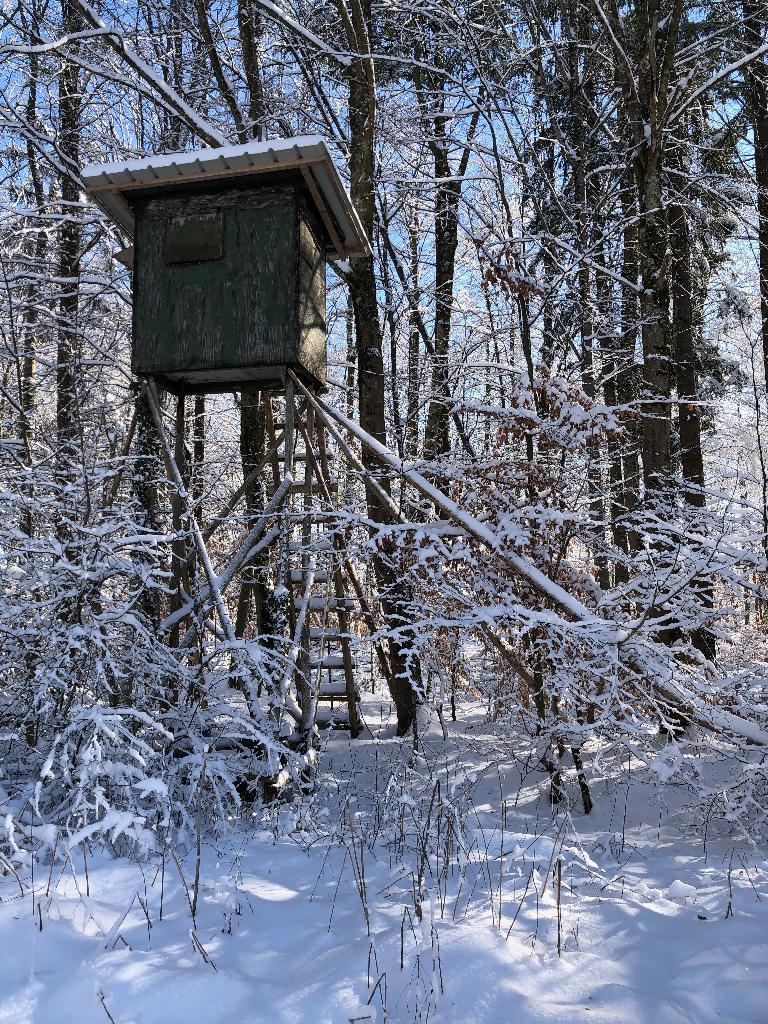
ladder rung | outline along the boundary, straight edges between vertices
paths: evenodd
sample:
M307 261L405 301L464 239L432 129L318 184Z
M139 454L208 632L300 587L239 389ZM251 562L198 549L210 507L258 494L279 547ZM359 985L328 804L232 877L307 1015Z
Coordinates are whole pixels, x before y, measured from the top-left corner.
M340 654L327 654L318 659L313 659L310 664L313 669L321 668L322 669L340 669L344 668L344 657Z
M348 522L347 518L337 510L324 510L317 508L311 508L309 513L314 524L319 525L322 523L323 526L333 525ZM303 515L303 509L293 509L293 516L296 518Z
M337 491L339 486L338 479L334 478L330 478L326 483L330 492ZM322 485L319 479L315 478L312 482L313 492L315 488L321 489ZM295 480L293 485L300 488L304 488L305 484L305 480Z
M292 493L297 494L305 493L305 481L294 481L290 489ZM325 490L319 482L311 484L311 494L321 496L325 494ZM329 493L338 493L338 482L333 481L329 483L328 487ZM276 490L273 483L270 483L267 488L267 493L269 497L273 496Z
M334 550L334 545L331 538L325 538L320 543L320 539L312 539L306 546L307 550L314 552L326 552ZM289 543L289 551L292 553L300 553L306 548L302 541L294 541Z
M303 583L306 577L304 569L293 569L291 572L291 582L297 584ZM330 573L326 570L317 570L314 575L314 579L316 583L327 583L330 578Z
M311 597L309 601L309 607L311 611L317 611L322 610L327 606L329 610L334 611L343 610L354 611L357 607L357 603L355 599L350 597L339 599L319 596L317 597ZM294 600L294 606L297 610L301 608L303 599L297 596Z
M349 717L347 708L337 709L318 708L315 720L318 726L322 727L332 725L339 727L349 727Z

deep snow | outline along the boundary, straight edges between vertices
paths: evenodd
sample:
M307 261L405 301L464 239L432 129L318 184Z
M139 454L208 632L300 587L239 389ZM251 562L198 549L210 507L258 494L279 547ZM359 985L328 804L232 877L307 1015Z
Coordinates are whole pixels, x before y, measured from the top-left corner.
M288 1024L346 1024L349 1020L430 1021L458 1024L522 1024L589 1021L593 1024L744 1024L768 1021L768 862L743 839L703 831L688 808L684 789L650 783L639 767L611 764L593 788L597 809L586 818L577 806L553 817L540 774L530 770L524 741L505 739L477 707L463 709L447 743L431 732L414 761L409 744L391 738L377 704L366 707L374 734L351 743L346 732L325 734L319 794L273 812L274 828L255 829L248 819L203 847L202 885L195 926L177 870L170 857L145 865L74 850L70 859L23 874L24 896L12 875L0 879L0 1022L7 1024ZM438 846L449 851L447 864L422 846L427 821L434 831L441 807L444 812ZM557 861L561 861L561 956L557 951ZM182 863L187 885L192 885L194 849Z

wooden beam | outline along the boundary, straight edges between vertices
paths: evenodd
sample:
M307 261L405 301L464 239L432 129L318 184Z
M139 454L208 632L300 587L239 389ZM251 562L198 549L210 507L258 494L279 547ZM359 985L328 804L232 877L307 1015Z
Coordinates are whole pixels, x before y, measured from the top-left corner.
M340 258L346 259L348 255L347 249L339 237L334 224L333 219L317 186L310 168L303 164L301 168L302 174L325 227L328 233L335 251Z

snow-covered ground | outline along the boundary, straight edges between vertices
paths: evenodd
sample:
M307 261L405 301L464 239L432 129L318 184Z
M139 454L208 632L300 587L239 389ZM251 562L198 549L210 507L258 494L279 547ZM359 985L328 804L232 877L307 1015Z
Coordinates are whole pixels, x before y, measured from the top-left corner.
M193 890L194 848L181 864L185 885L171 857L142 864L74 851L70 859L0 880L0 1022L7 1024L344 1024L351 1020L480 1024L587 1021L591 1024L747 1024L768 1021L768 862L747 843L694 825L682 789L652 787L632 765L611 766L593 787L597 808L588 818L577 807L553 817L540 774L527 770L525 743L512 743L484 721L480 708L465 708L447 743L431 732L415 759L408 744L390 738L377 706L366 708L377 740L334 732L324 737L321 788L303 803L274 810L274 827L255 830L248 820L237 823L219 840L204 841L199 901L194 923L185 889Z

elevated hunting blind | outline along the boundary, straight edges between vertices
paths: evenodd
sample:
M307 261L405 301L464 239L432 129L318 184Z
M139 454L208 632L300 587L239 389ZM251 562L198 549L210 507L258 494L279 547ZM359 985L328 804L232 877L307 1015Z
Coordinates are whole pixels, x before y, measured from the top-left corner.
M192 152L87 168L82 175L91 196L135 242L124 258L133 268L133 372L156 378L161 386L178 394L248 389L281 390L289 368L314 388L324 385L326 370L326 259L346 260L368 253L367 240L323 140L313 136Z

